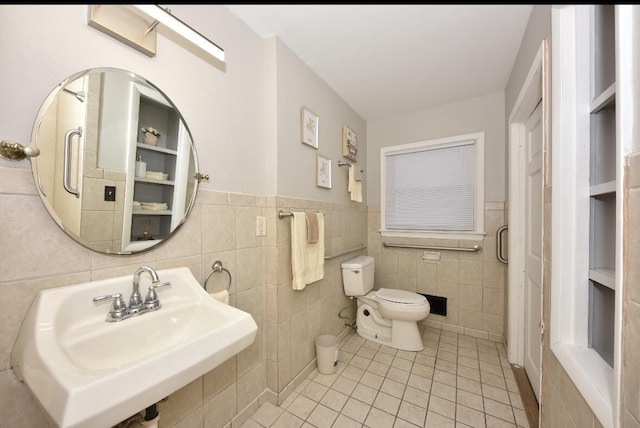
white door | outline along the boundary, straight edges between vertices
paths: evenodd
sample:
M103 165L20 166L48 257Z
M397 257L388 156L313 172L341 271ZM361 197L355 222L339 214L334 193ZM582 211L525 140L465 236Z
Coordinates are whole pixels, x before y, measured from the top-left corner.
M524 273L525 295L525 341L524 345L525 357L524 367L534 392L539 403L540 397L541 333L541 307L543 260L542 256L543 238L543 150L542 103L540 102L527 120L525 126L525 154L526 158L525 181L525 269Z

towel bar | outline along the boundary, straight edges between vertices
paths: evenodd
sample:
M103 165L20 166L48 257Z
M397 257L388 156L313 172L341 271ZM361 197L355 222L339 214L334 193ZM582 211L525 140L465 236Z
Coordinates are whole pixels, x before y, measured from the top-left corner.
M339 165L337 166L349 166L349 167L353 166L353 165L347 162L344 162L339 160L337 164ZM364 173L364 170L362 169L359 170L361 171L359 172Z
M293 215L293 213L289 212L285 212L281 210L280 209L278 216L279 219L283 219L285 217L292 217Z
M327 256L324 257L324 260L328 260L353 252L368 248L367 247L367 246L363 244L362 244L358 247L352 248L335 255Z

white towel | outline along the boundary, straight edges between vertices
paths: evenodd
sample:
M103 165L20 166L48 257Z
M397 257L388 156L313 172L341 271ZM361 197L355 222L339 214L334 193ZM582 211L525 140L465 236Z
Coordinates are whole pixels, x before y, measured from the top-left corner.
M142 210L166 210L168 209L168 205L167 203L155 202L141 202L141 206Z
M215 299L223 303L228 305L229 303L229 294L228 290L222 290L222 291L214 293L209 293L210 296Z
M315 244L307 242L306 212L292 212L293 216L291 219L291 239L292 261L292 273L293 277L292 286L293 290L300 290L305 289L306 285L324 278L324 257L325 253L324 240L324 213L317 213L318 227L318 240Z

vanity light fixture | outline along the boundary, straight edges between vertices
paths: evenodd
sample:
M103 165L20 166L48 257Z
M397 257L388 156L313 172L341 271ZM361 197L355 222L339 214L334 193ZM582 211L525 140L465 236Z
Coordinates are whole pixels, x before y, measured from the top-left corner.
M224 50L188 25L170 13L170 11L158 5L150 5L134 5L134 7L143 12L162 24L219 60L225 62Z
M220 61L224 63L224 50L178 18L171 14L170 10L157 5L149 4L147 5L89 5L88 12L88 25L99 30L136 49L152 57L156 54L157 25L161 24ZM149 18L153 19L150 23Z

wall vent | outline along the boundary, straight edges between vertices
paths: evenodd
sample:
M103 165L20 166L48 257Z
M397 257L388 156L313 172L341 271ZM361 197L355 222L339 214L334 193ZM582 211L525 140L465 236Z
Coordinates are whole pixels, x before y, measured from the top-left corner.
M422 293L417 293L426 297L430 305L430 314L433 314L445 316L447 315L447 299L446 297L430 295Z

